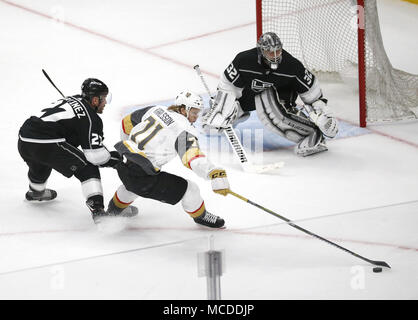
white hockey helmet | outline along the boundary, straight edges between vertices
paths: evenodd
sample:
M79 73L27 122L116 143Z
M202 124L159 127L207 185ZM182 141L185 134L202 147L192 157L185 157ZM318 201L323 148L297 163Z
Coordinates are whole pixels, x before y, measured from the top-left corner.
M188 114L191 108L196 108L202 110L204 107L203 101L201 97L199 95L187 90L184 90L178 94L175 100L175 105L178 106L184 105L186 109L187 114Z

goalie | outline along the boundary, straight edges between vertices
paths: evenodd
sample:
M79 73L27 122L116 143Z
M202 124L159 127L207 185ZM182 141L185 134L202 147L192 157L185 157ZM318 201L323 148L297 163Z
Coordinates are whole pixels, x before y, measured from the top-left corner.
M324 98L317 79L302 63L282 48L282 42L274 32L268 32L261 35L255 48L239 53L223 73L218 87L216 96L210 109L203 117L202 125L204 129L216 128L220 130L231 125L235 125L248 119L251 111L256 110L259 119L267 128L291 141L296 142L295 153L300 156L307 156L328 150L326 146L325 137L334 138L338 131L338 123L327 105L327 99ZM303 106L297 106L296 101L298 95L304 104Z

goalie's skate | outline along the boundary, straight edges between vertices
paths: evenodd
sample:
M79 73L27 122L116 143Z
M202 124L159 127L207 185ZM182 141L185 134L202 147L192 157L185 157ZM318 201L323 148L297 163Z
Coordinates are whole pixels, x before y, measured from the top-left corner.
M30 189L26 194L25 196L27 201L49 201L55 199L57 196L57 192L54 190L50 189L46 189L42 191L38 191Z
M205 211L202 215L196 218L194 218L195 223L208 227L213 228L223 228L225 223L225 221L221 218L212 214L207 211Z
M313 146L309 146L310 138L310 136L308 136L303 140L297 145L296 145L294 150L296 155L304 157L323 152L328 150L325 139L324 137L321 137L319 141Z

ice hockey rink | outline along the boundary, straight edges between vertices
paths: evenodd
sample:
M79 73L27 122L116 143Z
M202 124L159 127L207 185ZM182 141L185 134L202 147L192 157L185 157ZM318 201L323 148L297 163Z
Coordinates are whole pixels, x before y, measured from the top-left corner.
M27 168L17 151L17 133L23 121L60 97L40 71L44 68L65 95L77 94L84 79L96 76L109 86L114 99L103 114L105 144L110 150L118 140L121 117L137 107L155 104L168 105L180 91L186 88L208 97L192 66L199 64L212 90L216 88L218 77L238 52L256 46L255 0L104 1L0 0L0 56L2 111L0 130L3 154L0 161L0 299L142 299L194 300L207 298L206 277L199 277L198 254L211 249L223 251L224 273L221 278L221 298L234 300L327 299L418 299L418 122L372 125L364 129L358 127L358 100L353 92L340 84L324 83L323 90L341 123L341 130L336 139L328 141L329 152L302 159L294 155L291 144L265 131L254 115L238 128L259 152L249 152L254 163L285 162L285 166L273 172L261 174L244 173L223 138L201 136L201 144L213 162L226 168L232 190L305 228L369 259L386 261L392 268L374 274L370 264L293 228L281 220L232 196L222 197L213 193L209 182L200 179L175 159L165 167L166 171L181 175L198 183L208 211L225 218L227 229L211 230L198 227L184 212L180 204L172 206L147 199L139 199L134 203L140 210L139 216L129 221L117 220L99 230L93 222L82 195L79 180L52 173L48 186L58 191L58 198L49 203L29 203L23 198L28 187ZM384 45L394 67L418 75L418 44L416 40L418 5L398 0L379 0L378 5ZM106 205L120 183L116 171L105 167L101 171ZM263 134L262 153L250 134Z

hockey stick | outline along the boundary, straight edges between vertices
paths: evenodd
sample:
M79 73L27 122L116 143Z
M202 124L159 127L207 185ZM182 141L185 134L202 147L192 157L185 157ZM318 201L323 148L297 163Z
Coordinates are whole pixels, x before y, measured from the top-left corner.
M234 152L237 156L244 171L254 173L261 173L269 171L280 168L284 166L284 162L279 162L270 164L262 165L255 165L248 161L248 157L245 151L232 126L232 124L226 128L225 127L223 131ZM200 77L201 81L205 88L210 99L212 99L209 88L203 75L200 69L199 65L195 65L194 69L199 77Z
M360 255L341 246L316 234L305 229L295 224L290 220L252 201L230 190L229 189L229 193L234 196L260 209L284 221L291 226L303 232L334 246L350 254L371 264L379 266L383 266L389 268L391 268L386 262L382 261L377 261L371 260Z
M53 86L61 95L64 99L65 98L64 94L60 91L51 79L47 73L43 68L42 71L44 75Z

